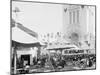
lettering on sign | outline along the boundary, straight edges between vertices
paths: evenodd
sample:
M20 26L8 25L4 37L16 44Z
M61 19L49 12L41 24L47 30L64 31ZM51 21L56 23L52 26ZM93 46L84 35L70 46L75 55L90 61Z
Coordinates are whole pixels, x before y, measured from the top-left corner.
M69 54L80 53L84 53L84 50L65 50L64 52L65 54Z

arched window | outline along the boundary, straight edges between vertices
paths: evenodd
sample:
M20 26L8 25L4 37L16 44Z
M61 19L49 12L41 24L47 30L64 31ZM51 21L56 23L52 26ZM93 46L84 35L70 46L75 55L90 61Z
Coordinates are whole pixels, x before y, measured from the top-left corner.
M72 24L72 12L69 12L69 23Z
M77 10L77 23L79 23L79 10Z

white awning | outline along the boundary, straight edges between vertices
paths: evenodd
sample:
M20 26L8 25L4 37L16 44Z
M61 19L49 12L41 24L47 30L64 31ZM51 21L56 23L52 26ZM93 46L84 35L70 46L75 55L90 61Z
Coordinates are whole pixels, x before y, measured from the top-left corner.
M32 43L39 42L39 40L37 38L33 37L25 32L16 27L15 27L13 28L12 29L12 40L23 43Z

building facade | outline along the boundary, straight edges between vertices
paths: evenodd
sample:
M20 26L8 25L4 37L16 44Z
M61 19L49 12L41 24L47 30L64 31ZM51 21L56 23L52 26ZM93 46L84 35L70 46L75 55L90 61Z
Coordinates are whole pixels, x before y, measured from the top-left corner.
M81 6L79 5L64 5L63 8L63 29L62 30L65 36L64 38L72 43L78 44L76 43L81 42L88 40L86 39L90 40L88 39L91 39L86 36L87 34L89 36L91 33L94 37L95 35L95 27L94 29L95 25L95 19L94 21L95 17L95 10L94 12L95 8L95 7L86 6L82 5Z

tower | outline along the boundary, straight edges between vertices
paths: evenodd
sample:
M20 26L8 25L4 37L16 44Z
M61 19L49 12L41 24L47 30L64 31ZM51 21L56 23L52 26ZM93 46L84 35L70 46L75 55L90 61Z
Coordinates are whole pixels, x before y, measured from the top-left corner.
M76 44L77 44L83 40L84 40L84 37L87 33L87 14L88 16L87 9L88 11L87 6L81 5L64 5L63 8L63 27L64 39L65 39L70 42Z

